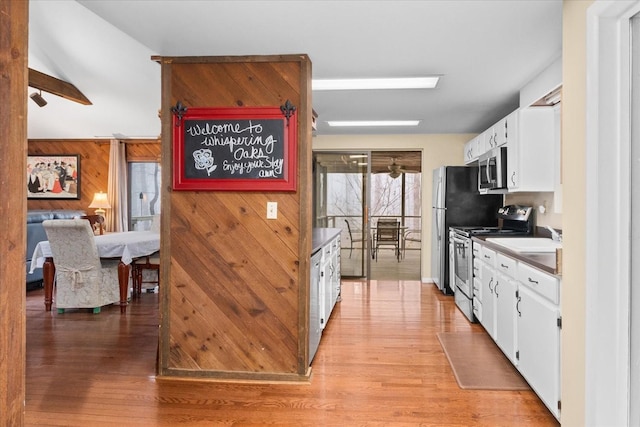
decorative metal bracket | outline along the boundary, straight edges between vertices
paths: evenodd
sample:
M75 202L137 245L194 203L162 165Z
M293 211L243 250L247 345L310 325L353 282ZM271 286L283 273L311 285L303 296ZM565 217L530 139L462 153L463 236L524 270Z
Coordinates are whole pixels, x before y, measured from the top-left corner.
M177 106L171 107L170 111L175 115L177 116L177 119L176 126L180 126L182 118L187 111L187 107L183 105L179 100L176 105Z
M293 115L296 110L296 107L289 101L291 100L286 100L285 104L279 107L285 117L287 121L287 127L289 124L289 118Z

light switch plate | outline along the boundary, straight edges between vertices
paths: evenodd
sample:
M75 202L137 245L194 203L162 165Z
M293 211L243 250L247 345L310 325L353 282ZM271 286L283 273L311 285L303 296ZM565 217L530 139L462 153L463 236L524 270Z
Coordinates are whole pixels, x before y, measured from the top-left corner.
M267 219L277 219L277 202L267 202L267 213L266 215Z

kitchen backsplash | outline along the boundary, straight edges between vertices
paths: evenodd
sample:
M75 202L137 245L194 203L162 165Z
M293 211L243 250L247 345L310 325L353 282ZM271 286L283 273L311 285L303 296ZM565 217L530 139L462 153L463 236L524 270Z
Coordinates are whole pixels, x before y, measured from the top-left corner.
M505 205L516 204L529 206L533 206L535 211L535 226L550 226L556 229L562 229L562 216L561 209L554 205L554 192L546 192L544 193L510 193L505 195Z

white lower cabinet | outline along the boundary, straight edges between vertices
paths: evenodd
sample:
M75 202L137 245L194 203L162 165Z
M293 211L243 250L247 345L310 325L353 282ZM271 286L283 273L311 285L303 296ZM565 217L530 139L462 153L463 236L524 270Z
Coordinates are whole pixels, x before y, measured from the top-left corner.
M335 237L329 237L316 252L312 254L310 271L309 312L309 364L313 360L321 340L322 331L326 326L336 302L340 300L341 284L340 257L340 229L335 229Z
M482 316L481 323L485 329L494 340L496 339L496 308L495 287L496 281L495 258L495 251L482 246L481 255L481 292L480 290L482 309Z
M518 287L517 281L501 273L497 273L497 277L495 289L496 299L496 334L495 341L510 361L517 366L516 351L516 338L518 333L517 324L517 312L516 307L517 299L516 295Z
M332 311L339 297L340 291L340 268L339 263L340 259L339 255L340 249L340 238L338 235L321 249L323 254L322 256L320 276L320 325L323 330L326 326Z
M478 276L473 278L473 290L474 294L473 301L473 309L474 315L478 322L482 323L483 319L482 312L482 296L481 289L482 287L481 278L478 274Z
M320 274L321 266L321 260L322 256L321 252L316 252L311 258L310 281L310 288L309 329L309 364L312 361L317 351L320 341L322 331L320 321L320 292L321 278Z
M560 351L561 341L560 282L559 278L535 268L523 261L517 260L474 241L474 266L478 265L478 276L474 278L474 309L477 318L502 351L519 371L542 401L556 418L560 420Z
M520 265L525 272L524 284L520 276L521 282L518 291L518 368L520 372L540 398L554 415L559 419L560 385L560 335L561 319L559 306L548 299L526 284L531 279L539 283L538 278L531 278L530 273L531 268L525 265ZM547 279L556 279L547 275L543 275Z
M508 257L500 253L496 253L496 284L494 290L496 297L496 342L501 349L513 364L517 364L516 354L517 320L517 313L516 308L518 283L516 277L516 260Z
M332 279L331 254L331 245L329 244L322 248L323 253L321 266L320 305L320 324L323 330L326 326L333 306L332 301L331 283Z
M482 324L483 319L482 312L482 269L483 263L481 260L482 245L477 242L473 242L472 245L473 267L473 310L476 320Z
M332 241L332 260L331 264L333 268L332 287L332 309L339 300L340 302L341 286L341 255L340 251L341 245L341 239L339 235Z

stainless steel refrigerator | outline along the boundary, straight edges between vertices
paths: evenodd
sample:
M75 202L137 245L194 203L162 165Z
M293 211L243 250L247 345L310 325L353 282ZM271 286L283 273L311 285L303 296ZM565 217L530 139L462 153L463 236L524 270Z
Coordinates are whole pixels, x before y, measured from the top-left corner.
M431 271L433 279L439 289L446 294L453 294L452 290L449 284L449 258L448 254L449 242L449 226L497 226L497 209L503 205L503 194L478 194L478 167L454 166L443 166L433 170L432 235L431 264Z

